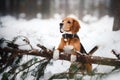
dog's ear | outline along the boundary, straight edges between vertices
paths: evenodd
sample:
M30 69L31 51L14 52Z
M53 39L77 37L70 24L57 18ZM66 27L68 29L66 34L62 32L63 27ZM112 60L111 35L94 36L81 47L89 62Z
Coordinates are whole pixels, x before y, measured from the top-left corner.
M71 28L72 33L75 34L79 31L80 27L80 25L78 21L74 19L73 22L73 26Z

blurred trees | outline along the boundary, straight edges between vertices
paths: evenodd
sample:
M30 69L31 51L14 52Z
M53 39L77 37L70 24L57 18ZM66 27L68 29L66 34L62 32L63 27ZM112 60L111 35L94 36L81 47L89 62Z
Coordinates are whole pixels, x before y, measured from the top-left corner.
M79 18L81 21L83 17L88 14L92 16L98 16L96 17L101 18L103 16L109 14L107 15L113 16L115 17L113 30L117 30L120 29L119 24L120 26L119 22L120 23L119 17L120 11L120 7L119 5L120 1L118 0L0 0L0 16L7 15L11 15L15 16L19 18L19 17L23 17L29 19L36 17L43 18L41 19L46 19L50 18L55 17L55 14L57 14L61 16L61 17L65 17L71 14L73 14Z
M113 30L114 31L120 30L120 0L111 0L110 12L112 16L113 14L114 17Z
M23 12L26 16L27 17L31 18L36 17L36 15L39 13L40 14L39 17L41 14L41 18L49 18L54 16L54 14L61 14L63 18L64 17L70 14L74 14L75 15L81 19L82 19L83 16L87 14L94 15L98 17L100 17L107 14L108 12L108 10L110 3L111 0L0 0L0 15L4 15L8 14L16 16L19 16L21 12L22 14Z
M15 14L13 15L18 14L18 11L20 6L19 5L19 1L21 0L0 0L0 15Z
M0 13L5 14L5 8L6 10L5 6L5 2L6 4L5 0L1 0L0 3Z
M0 16L7 15L12 15L18 17L25 17L29 19L36 17L43 18L41 19L45 19L49 18L54 17L55 14L58 14L62 16L60 17L64 17L68 15L73 14L77 16L78 18L82 20L83 17L87 14L89 14L93 16L98 16L96 17L100 18L105 15L107 14L111 16L114 16L115 20L114 21L114 25L113 30L117 30L120 29L119 24L120 26L119 22L120 23L119 17L120 11L120 4L119 6L120 1L118 0L0 0Z
M41 1L42 5L41 3L41 8L42 18L50 18L49 14L50 16L50 0L43 0Z

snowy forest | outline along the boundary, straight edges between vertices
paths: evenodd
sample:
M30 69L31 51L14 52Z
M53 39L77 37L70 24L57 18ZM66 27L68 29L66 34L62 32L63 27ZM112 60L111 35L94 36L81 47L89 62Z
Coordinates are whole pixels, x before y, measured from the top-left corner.
M120 0L0 0L0 80L118 80L120 77ZM71 62L70 59L71 54L65 54L64 52L60 55L58 60L54 60L53 57L55 49L57 48L60 42L62 35L60 32L60 27L59 25L65 17L72 17L78 20L80 24L80 29L78 33L77 33L79 37L84 49L80 52L75 52L78 54L76 62ZM84 70L87 63L92 63L92 72L88 73Z

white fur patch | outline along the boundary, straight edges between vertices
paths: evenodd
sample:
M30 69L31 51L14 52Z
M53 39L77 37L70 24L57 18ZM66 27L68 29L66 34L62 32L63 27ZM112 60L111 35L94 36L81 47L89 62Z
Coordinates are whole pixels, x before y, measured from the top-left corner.
M66 47L65 45L63 49L65 53L71 54L73 51L74 47L70 45L67 45Z
M53 59L55 60L59 59L59 50L55 50L53 54Z
M72 34L72 32L70 31L68 32L64 31L63 34Z
M71 55L71 62L75 62L77 59L76 55Z
M64 32L63 28L61 28L61 31Z

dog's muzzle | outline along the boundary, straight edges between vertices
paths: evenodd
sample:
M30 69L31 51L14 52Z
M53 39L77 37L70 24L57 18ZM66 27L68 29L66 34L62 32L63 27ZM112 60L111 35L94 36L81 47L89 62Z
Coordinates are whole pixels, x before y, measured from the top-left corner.
M60 23L60 32L63 33L64 32L63 29L63 23Z

